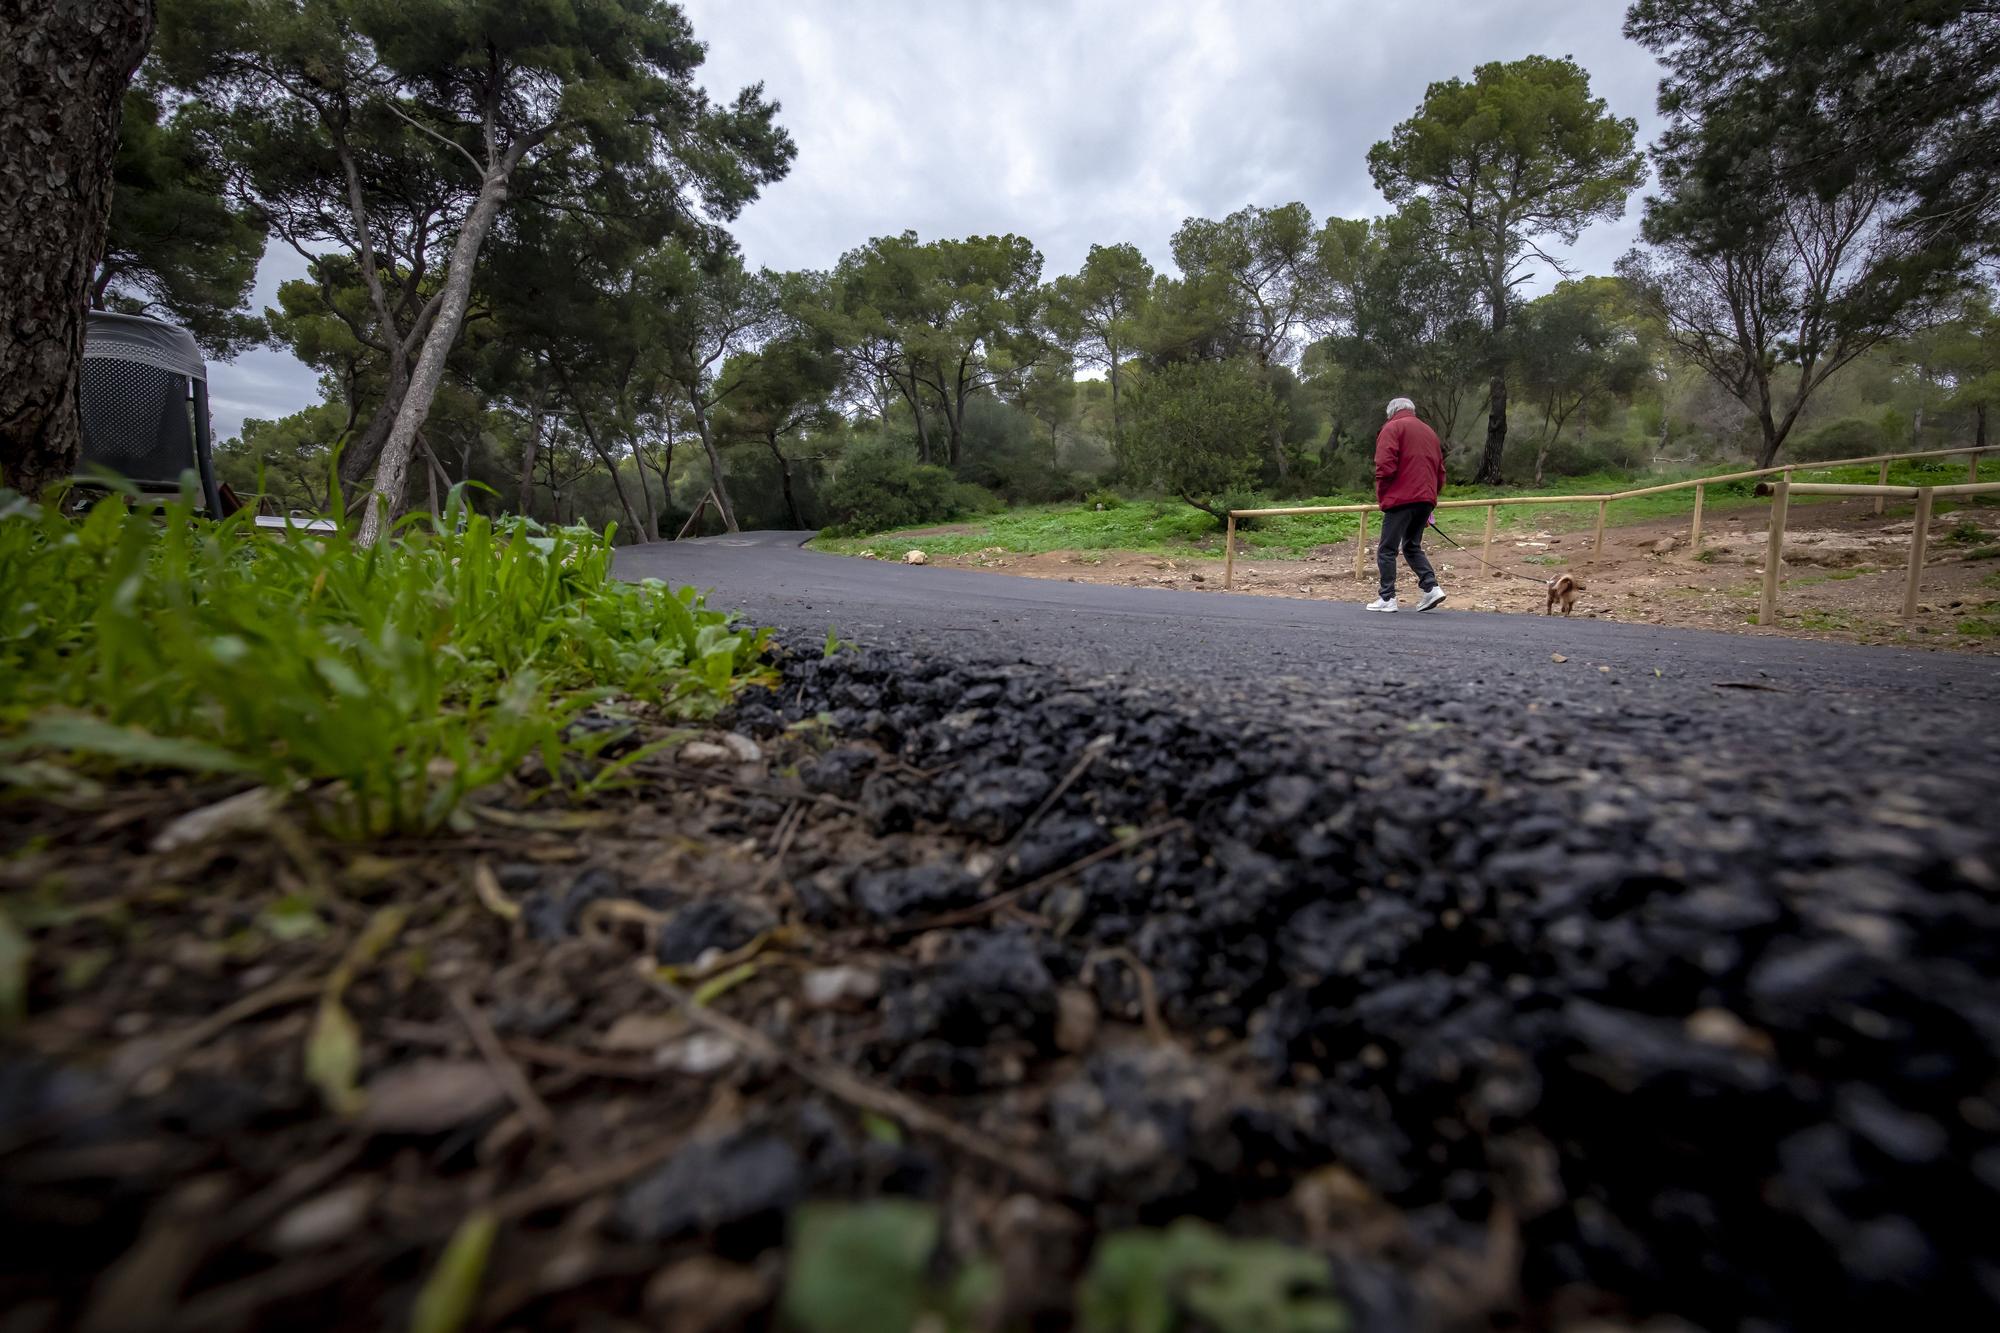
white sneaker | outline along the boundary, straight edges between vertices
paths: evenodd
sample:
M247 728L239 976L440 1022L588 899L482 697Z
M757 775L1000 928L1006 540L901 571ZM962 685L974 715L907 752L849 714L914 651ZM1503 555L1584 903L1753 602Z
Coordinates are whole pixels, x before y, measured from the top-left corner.
M1441 586L1435 586L1424 594L1415 609L1420 612L1432 610L1446 600L1446 594Z
M1378 599L1366 605L1364 609L1373 612L1384 612L1393 613L1399 610L1397 602L1393 597L1386 599Z

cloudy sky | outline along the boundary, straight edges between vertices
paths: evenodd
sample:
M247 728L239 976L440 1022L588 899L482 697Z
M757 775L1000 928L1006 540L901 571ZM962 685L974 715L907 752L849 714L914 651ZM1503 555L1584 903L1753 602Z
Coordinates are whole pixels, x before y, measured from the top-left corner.
M1477 64L1535 53L1576 57L1616 113L1638 119L1643 141L1655 133L1656 62L1620 36L1623 0L881 0L682 0L710 53L702 81L720 99L761 80L800 149L792 173L747 210L735 229L751 262L779 268L825 267L868 238L912 228L925 238L1008 232L1029 236L1045 254L1047 275L1074 270L1092 243L1133 242L1159 267L1170 267L1168 238L1184 218L1301 200L1317 215L1369 216L1385 209L1366 172L1366 150L1416 109L1428 81L1469 74ZM283 352L259 350L211 371L218 434L234 435L243 416L282 416L318 399L312 374ZM1636 202L1624 221L1587 232L1571 259L1583 271L1606 272L1636 232ZM302 266L290 251L273 250L260 277L259 302Z

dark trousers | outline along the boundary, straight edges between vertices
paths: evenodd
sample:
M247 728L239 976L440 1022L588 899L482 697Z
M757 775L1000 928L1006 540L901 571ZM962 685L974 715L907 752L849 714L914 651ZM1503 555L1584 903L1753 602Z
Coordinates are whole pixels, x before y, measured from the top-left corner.
M1421 589L1427 592L1438 584L1436 575L1422 548L1422 539L1434 506L1428 501L1395 506L1383 512L1378 552L1381 597L1386 600L1395 597L1397 557L1399 550L1417 577Z

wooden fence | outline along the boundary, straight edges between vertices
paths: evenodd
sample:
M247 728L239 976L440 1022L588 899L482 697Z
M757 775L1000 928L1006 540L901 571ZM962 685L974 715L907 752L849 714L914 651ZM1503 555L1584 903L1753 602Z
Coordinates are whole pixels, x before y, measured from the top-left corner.
M1693 549L1701 546L1706 490L1711 485L1776 476L1782 478L1776 486L1765 575L1765 592L1758 623L1770 623L1775 617L1775 580L1789 494L1868 495L1876 498L1875 513L1882 514L1887 497L1917 498L1919 517L1913 536L1909 582L1906 592L1904 616L1914 616L1931 500L1936 495L1982 494L2000 491L2000 483L1978 483L1979 456L1995 446L1970 446L1939 450L1903 452L1778 466L1690 479L1610 493L1440 500L1437 509L1484 508L1486 514L1480 558L1490 574L1496 573L1490 561L1498 507L1514 505L1597 504L1590 563L1593 569L1601 559L1609 503L1690 488L1696 492L1689 537ZM1354 555L1354 577L1364 577L1369 514L1377 512L1375 504L1350 504L1330 506L1299 506L1229 511L1226 528L1224 590L1232 590L1238 519L1351 513L1359 516ZM1891 463L1901 461L1967 456L1967 484L1930 487L1891 487L1886 484ZM1791 482L1793 472L1819 470L1879 463L1880 485L1856 486Z

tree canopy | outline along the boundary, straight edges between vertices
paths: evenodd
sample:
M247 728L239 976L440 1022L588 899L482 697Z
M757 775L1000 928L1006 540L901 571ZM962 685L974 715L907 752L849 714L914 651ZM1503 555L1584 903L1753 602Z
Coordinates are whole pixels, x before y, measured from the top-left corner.
M1533 56L1479 66L1469 82L1455 78L1431 84L1417 113L1369 151L1368 162L1375 184L1392 204L1426 200L1453 256L1479 284L1490 317L1488 431L1477 479L1498 483L1507 431L1507 324L1516 291L1530 277L1529 264L1539 262L1560 273L1564 263L1548 249L1551 241L1572 245L1590 222L1618 217L1644 176L1643 156L1635 150L1636 121L1612 115L1603 99L1592 94L1587 73L1571 59Z

